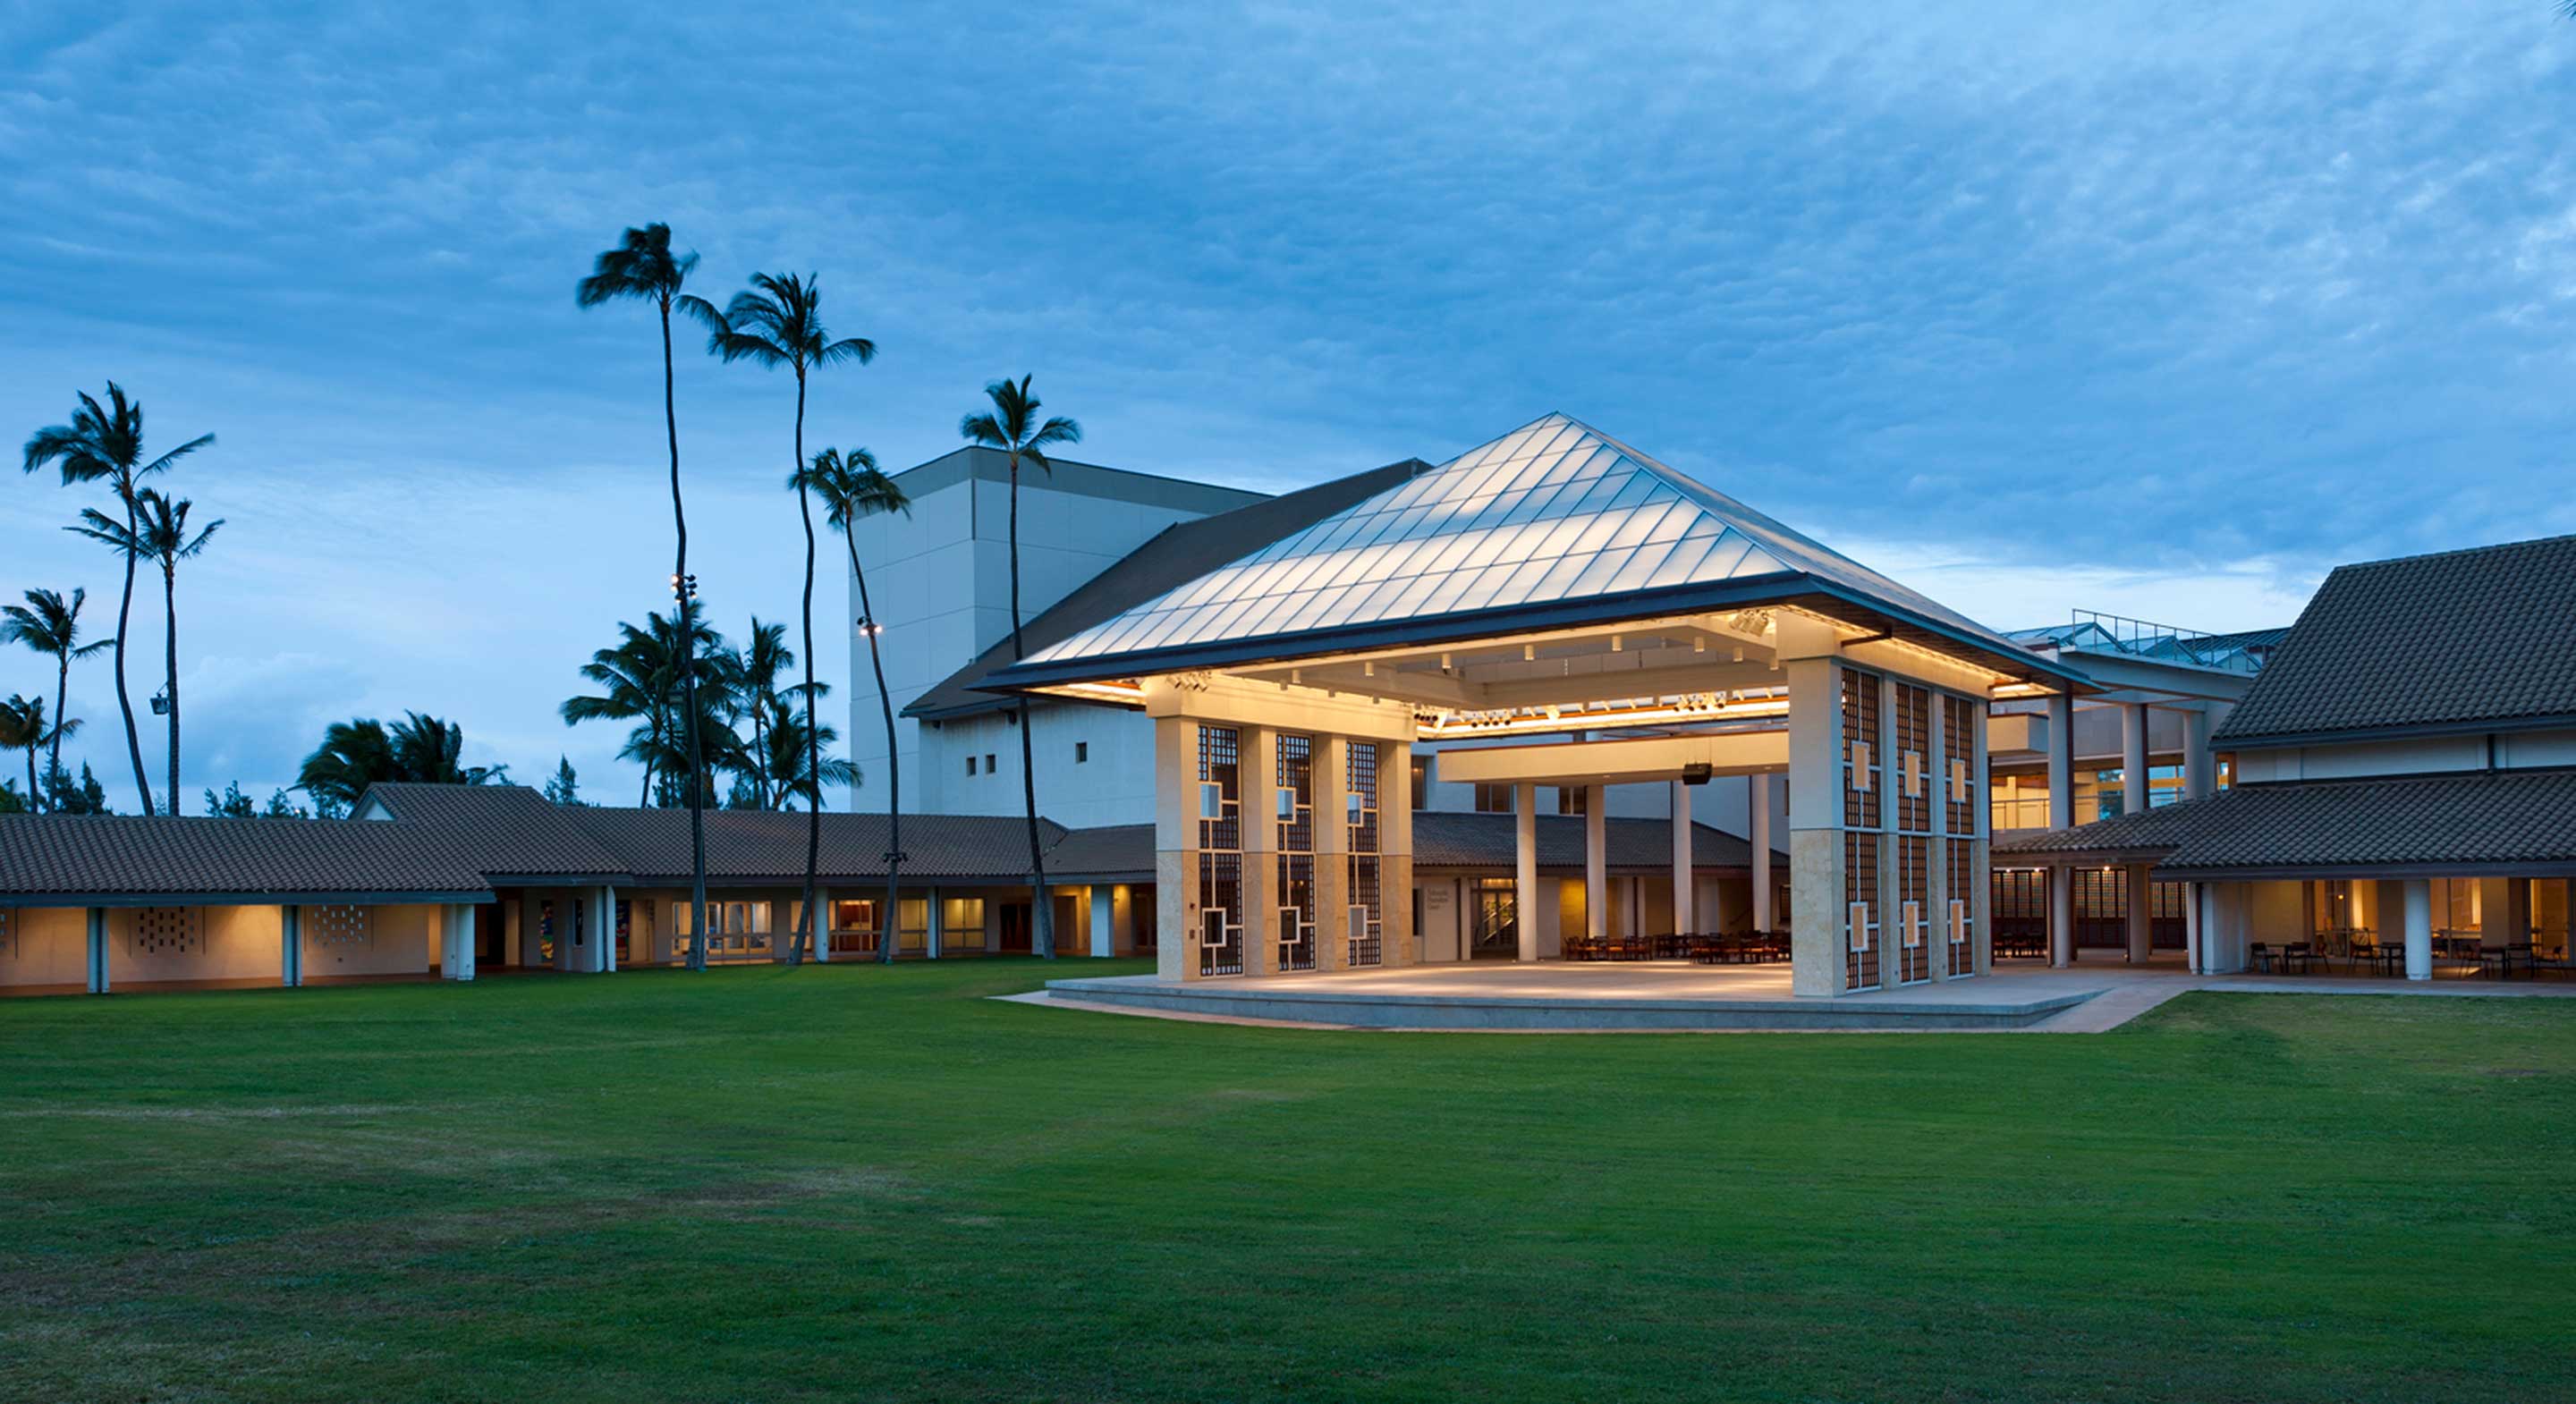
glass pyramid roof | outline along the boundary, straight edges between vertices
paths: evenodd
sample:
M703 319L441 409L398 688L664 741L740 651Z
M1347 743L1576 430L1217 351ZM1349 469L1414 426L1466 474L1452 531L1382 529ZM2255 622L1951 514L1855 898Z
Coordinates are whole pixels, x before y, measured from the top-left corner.
M1028 668L1485 612L1596 599L1616 618L1614 600L1637 593L1774 576L1810 576L2017 653L2003 638L1642 453L1563 415L1550 415L1030 656Z

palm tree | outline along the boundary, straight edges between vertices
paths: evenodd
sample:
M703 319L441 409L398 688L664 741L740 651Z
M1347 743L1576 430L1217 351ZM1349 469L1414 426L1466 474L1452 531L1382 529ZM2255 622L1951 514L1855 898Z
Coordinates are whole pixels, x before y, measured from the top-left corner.
M857 781L857 767L847 759L819 756L837 737L837 730L828 724L812 722L811 708L800 711L792 707L784 694L766 699L759 705L770 713L765 733L769 754L765 766L778 777L776 798L766 807L785 808L793 801L802 799L810 812L821 809L823 786L848 787Z
M26 812L37 812L35 755L47 742L49 735L43 697L12 696L0 704L0 752L23 749L27 754L26 771L29 790L24 802Z
M376 719L362 718L328 725L321 746L302 761L297 787L314 796L324 818L345 814L372 783L413 782L479 785L507 781L507 766L469 767L462 764L463 741L461 727L422 713L410 712L390 729Z
M1016 384L1006 379L988 384L985 391L993 406L992 411L970 413L961 418L960 433L969 442L1005 452L1009 460L1009 563L1013 661L1024 658L1018 539L1020 467L1024 461L1042 472L1052 472L1046 447L1080 442L1081 431L1077 421L1059 416L1037 421L1041 401L1030 393L1030 377L1025 375ZM1033 896L1033 923L1039 955L1051 961L1055 954L1051 904L1045 878L1037 811L1027 702L1022 696L1014 704L1021 749L1026 825Z
M68 669L73 659L87 657L113 645L105 639L84 645L78 642L80 611L85 603L85 589L75 587L68 601L53 590L32 589L23 593L28 604L0 607L0 642L17 641L58 661L58 684L54 710L58 723L47 762L48 783L60 770L60 741L65 731L78 724L61 722L66 715Z
M676 621L649 612L647 628L621 622L619 643L595 652L579 673L602 688L601 694L569 697L559 707L567 726L595 720L636 721L619 758L641 762L646 770L639 805L651 805L658 774L688 775L705 769L691 760L723 745L704 724L708 712L728 699L723 637L701 621L692 623L698 666L692 677L674 663L682 653ZM673 715L671 692L681 690L683 708L693 701L700 705L697 723Z
M658 222L624 231L619 246L596 256L593 273L576 284L576 304L585 309L623 298L651 301L658 312L662 344L670 484L675 526L675 558L672 581L681 632L693 632L695 582L687 570L687 530L683 505L676 425L671 317L674 306L703 321L716 318L712 306L681 291L698 261L696 253L673 254L668 224ZM696 669L682 669L683 713L691 822L693 930L703 930L707 904L703 800L706 789L704 749L697 725L702 712L696 695ZM645 781L648 797L652 781L649 767ZM693 955L692 967L704 968Z
M797 666L797 653L785 643L786 627L783 623L764 623L754 615L747 644L734 654L727 673L736 690L737 718L747 711L753 730L748 755L762 807L768 807L771 779L765 760L767 710L758 705L761 700L776 695L781 674Z
M711 324L710 351L728 362L745 359L765 368L789 367L794 373L797 393L790 485L797 491L805 538L805 562L802 608L808 774L820 769L819 727L813 725L812 708L819 694L815 686L812 610L816 544L802 434L810 373L846 360L866 364L874 358L875 345L865 338L832 339L819 316L819 280L811 273L803 276L754 274L751 289L733 296L717 324ZM812 929L819 861L820 804L810 807L803 901L787 960L791 967L800 962Z
M202 435L146 463L143 458L143 409L139 401L129 401L119 385L109 382L107 406L82 392L69 424L39 429L24 446L24 470L31 473L50 463L58 465L64 484L107 480L123 509L127 531L136 529L138 483L168 470L181 458L214 443L214 435ZM125 661L136 560L128 556L114 644L116 689L143 814L153 814L153 805L126 679Z
M874 514L898 512L911 516L909 497L893 479L882 473L872 453L861 447L844 456L827 447L812 462L819 492L824 497L827 523L843 536L860 601L858 631L866 637L880 699L886 737L889 829L885 902L882 908L878 958L881 963L893 962L901 860L900 775L895 717L885 679L879 642L883 627L874 620L866 579L855 543L855 522Z
M107 544L127 558L129 574L137 557L154 560L163 574L165 591L165 686L168 744L168 812L175 815L181 812L181 718L179 684L176 676L177 630L175 607L175 573L179 561L200 555L224 520L217 519L190 536L187 521L192 505L187 499L174 499L147 487L129 505L130 522L122 524L92 508L83 512L84 525L66 529Z

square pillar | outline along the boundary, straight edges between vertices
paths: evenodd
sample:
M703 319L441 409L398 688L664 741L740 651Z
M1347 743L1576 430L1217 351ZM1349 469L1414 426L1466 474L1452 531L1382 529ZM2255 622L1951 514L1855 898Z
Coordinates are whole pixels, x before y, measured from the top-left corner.
M1279 923L1277 907L1282 898L1278 872L1277 732L1269 727L1239 726L1238 778L1243 862L1243 975L1249 979L1279 974Z
M611 973L619 969L621 953L617 925L617 890L611 887L601 887L597 894L598 917L596 923L599 944L592 963L597 973Z
M1117 901L1116 892L1109 884L1094 884L1089 888L1090 954L1096 958L1106 958L1115 954L1116 940L1114 920Z
M1792 993L1820 998L1840 994L1843 981L1842 935L1844 879L1841 713L1835 662L1830 656L1786 660L1783 665L1789 696L1789 802L1792 897Z
M87 967L86 984L88 994L109 994L111 985L108 912L106 908L93 907L87 909L86 960Z
M1595 784L1585 788L1585 916L1587 937L1596 943L1608 937L1608 886L1606 864L1606 786Z
M2403 908L2404 954L2406 978L2412 981L2426 981L2432 978L2432 908L2429 881L2425 879L2409 879L2404 882Z
M1537 925L1539 893L1536 835L1535 784L1522 781L1514 786L1516 877L1516 929L1517 961L1531 964L1538 959Z
M1697 917L1696 908L1695 862L1692 805L1689 789L1681 779L1669 783L1670 832L1673 894L1672 901L1674 934L1678 936L1695 933Z
M2194 974L2204 973L2203 928L2201 906L2203 887L2198 883L2185 883L2183 889L2183 903L2186 927L2186 969Z
M1772 802L1771 774L1764 772L1747 777L1749 838L1751 847L1751 924L1756 931L1770 931L1773 925L1773 850L1771 834Z
M935 960L941 957L943 944L943 910L940 892L935 888L926 890L925 935L925 958Z
M1313 874L1316 914L1316 966L1318 973L1351 968L1348 907L1351 900L1349 809L1349 740L1343 736L1318 734L1313 739L1311 779Z
M1412 747L1410 742L1380 742L1380 806L1379 817L1381 916L1381 969L1416 965L1418 934L1414 926L1413 817L1417 803L1412 784Z
M1197 808L1197 723L1186 718L1160 717L1153 719L1158 979L1189 982L1199 979L1199 828Z
M815 897L815 909L811 926L813 934L813 958L819 963L827 963L831 957L832 897L828 889L818 886Z
M2126 918L2127 954L2130 964L2143 965L2152 959L2152 883L2149 876L2151 869L2148 865L2132 864L2126 866L2124 887Z
M286 988L299 988L303 982L302 960L303 946L301 935L301 906L289 903L280 907L281 961L281 985ZM452 963L452 951L443 957ZM452 935L448 944L453 945Z

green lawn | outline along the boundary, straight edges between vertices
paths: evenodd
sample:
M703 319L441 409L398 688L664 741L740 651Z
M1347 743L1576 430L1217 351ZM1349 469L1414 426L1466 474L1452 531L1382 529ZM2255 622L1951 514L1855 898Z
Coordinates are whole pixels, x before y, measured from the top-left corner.
M2576 1388L2576 1001L2192 995L2107 1036L1510 1036L1299 1033L1078 1014L984 1001L1042 978L1034 963L774 970L0 1003L0 1395L18 1399L568 1400L939 1399L2540 1399Z

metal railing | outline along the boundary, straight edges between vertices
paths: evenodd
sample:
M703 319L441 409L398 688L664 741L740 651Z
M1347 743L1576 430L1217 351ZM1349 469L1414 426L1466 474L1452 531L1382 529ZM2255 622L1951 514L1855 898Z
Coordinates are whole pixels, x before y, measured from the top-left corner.
M2098 630L2114 650L2134 656L2189 663L2194 665L2248 673L2259 671L2259 663L2242 648L2227 644L2205 632L2100 612L2080 609L2072 611L2072 623ZM2091 641L2069 637L2068 646L2081 647Z

